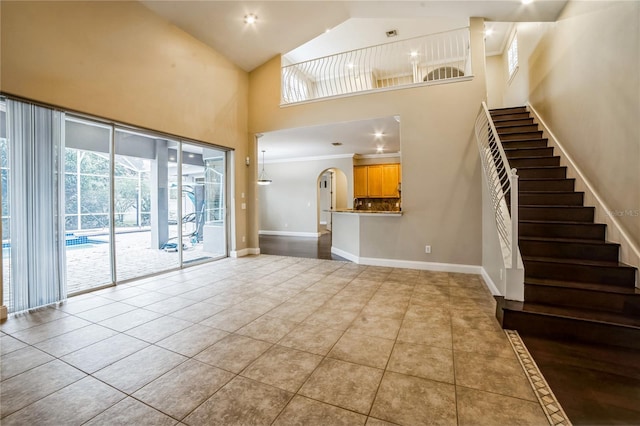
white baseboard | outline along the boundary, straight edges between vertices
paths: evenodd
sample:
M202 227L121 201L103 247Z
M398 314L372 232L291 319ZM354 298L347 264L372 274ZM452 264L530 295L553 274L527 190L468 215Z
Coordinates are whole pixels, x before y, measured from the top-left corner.
M243 257L249 255L256 255L260 254L260 249L258 248L246 248L240 250L234 251L230 251L230 257L234 258Z
M484 268L485 267L481 267L481 275L487 287L493 296L501 296L501 294L494 282Z
M260 230L259 235L285 236L301 237L316 238L320 237L321 234L318 232L304 232L284 231L280 231Z
M332 246L331 249L331 253L337 255L354 263L360 263L359 260L358 256L357 256L345 251Z
M417 261L394 259L374 258L360 257L347 252L338 248L332 247L331 252L355 263L365 265L412 269L459 273L482 274L483 268L478 265L453 264L432 262Z

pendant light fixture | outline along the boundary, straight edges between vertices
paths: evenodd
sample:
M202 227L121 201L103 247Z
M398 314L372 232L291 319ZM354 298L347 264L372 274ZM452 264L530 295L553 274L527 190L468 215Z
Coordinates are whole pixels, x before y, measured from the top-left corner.
M259 176L257 181L258 185L268 185L272 183L272 180L268 179L264 168L264 160L265 150L262 150L262 170Z

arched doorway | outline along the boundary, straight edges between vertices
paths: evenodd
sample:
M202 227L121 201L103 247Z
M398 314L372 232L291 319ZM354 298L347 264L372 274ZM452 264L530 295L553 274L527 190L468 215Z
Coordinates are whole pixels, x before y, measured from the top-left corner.
M347 208L347 178L345 174L342 170L335 168L330 168L321 172L317 178L318 188L317 198L318 212L317 216L318 220L318 232L322 235L331 232L331 210Z

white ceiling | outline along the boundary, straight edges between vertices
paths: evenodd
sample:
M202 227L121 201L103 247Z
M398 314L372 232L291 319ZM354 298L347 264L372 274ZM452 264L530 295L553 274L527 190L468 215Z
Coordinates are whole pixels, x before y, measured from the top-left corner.
M325 35L325 30L335 27L351 18L366 18L379 21L382 29L385 20L395 25L399 20L414 20L436 18L445 20L467 19L472 16L483 17L489 21L504 22L537 21L555 21L567 0L538 0L525 6L519 0L485 1L428 0L416 1L341 1L337 0L321 1L240 1L139 0L147 7L201 41L210 46L246 71L252 70L276 55L288 52L319 36ZM382 35L376 28L374 34L357 36L368 45L374 45L380 42L370 42L369 37L376 40ZM259 20L254 24L250 25L243 23L244 16L250 13L257 15ZM401 35L404 29L397 28Z
M265 150L265 159L266 163L296 159L309 159L317 157L342 156L357 154L364 155L377 154L377 147L383 147L383 153L396 153L400 151L400 144L399 123L394 116L365 120L335 123L327 125L289 129L265 133L258 141L258 151ZM332 146L333 142L341 142L342 146ZM379 138L374 135L380 131L383 135ZM260 162L263 156L260 152Z
M217 51L244 70L251 71L278 54L288 54L287 59L296 62L354 49L467 26L469 17L485 17L485 28L493 28L494 34L486 39L487 55L501 53L513 22L526 22L555 21L568 0L537 0L525 6L520 0L485 1L471 0L371 1L367 0L285 1L269 0L265 1L175 0L138 0L148 8ZM378 119L278 131L265 134L259 141L258 150L265 149L267 162L289 159L354 154L374 154L378 145L383 144L386 153L400 151L399 125L392 116ZM244 23L244 16L251 13L258 16L257 23L250 25ZM398 37L386 38L385 31L397 29ZM385 135L380 141L373 136L374 131L383 131ZM337 141L344 143L339 148L330 144Z

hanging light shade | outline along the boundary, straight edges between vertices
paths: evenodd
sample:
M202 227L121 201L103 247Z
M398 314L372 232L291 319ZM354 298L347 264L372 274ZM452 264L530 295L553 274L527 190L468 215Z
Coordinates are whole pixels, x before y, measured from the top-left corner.
M268 185L272 183L272 180L268 179L264 167L264 160L265 150L262 150L262 169L260 173L257 181L258 185Z

